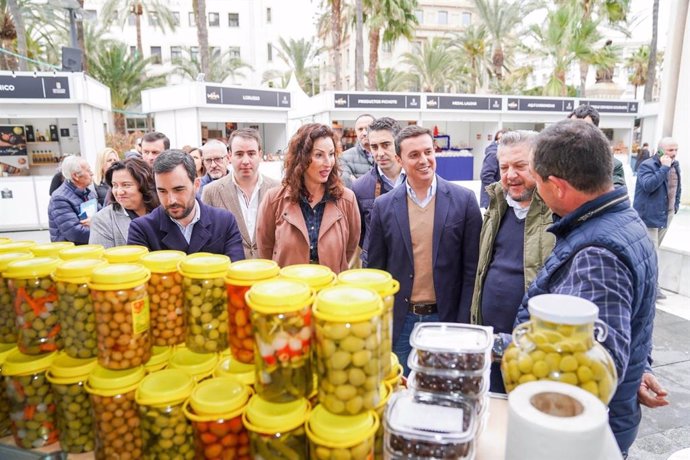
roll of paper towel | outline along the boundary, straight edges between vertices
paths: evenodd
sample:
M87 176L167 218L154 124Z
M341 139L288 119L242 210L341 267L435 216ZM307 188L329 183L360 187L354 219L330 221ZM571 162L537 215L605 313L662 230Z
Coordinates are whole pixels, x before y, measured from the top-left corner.
M563 383L550 381L536 381L519 385L509 394L506 451L506 460L546 460L550 459L567 460L616 460L622 458L609 427L606 406L592 394L575 386Z

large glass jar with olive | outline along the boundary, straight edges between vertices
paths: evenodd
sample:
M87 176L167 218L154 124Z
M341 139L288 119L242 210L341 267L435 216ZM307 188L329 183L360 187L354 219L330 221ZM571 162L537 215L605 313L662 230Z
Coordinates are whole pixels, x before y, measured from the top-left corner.
M103 246L99 244L86 244L63 249L59 251L58 255L60 259L64 260L83 259L102 259L105 250Z
M144 246L134 245L124 245L122 246L117 246L105 249L103 253L103 257L109 264L130 264L139 263L141 257L149 252L148 248Z
M227 293L225 285L225 277L230 261L227 256L207 253L198 253L187 256L179 265L179 269L183 277L183 286L186 323L186 346L191 350L198 353L221 352L228 348L228 320Z
M145 375L143 365L125 370L111 370L98 365L90 373L86 386L91 398L95 423L95 460L136 460L142 458L142 446L141 423L135 397L135 391Z
M194 386L194 382L191 376L184 371L173 369L165 369L148 375L141 382L136 391L136 399L139 409L143 446L143 458L153 460L193 460L195 456L193 431L191 423L185 416L183 410L183 403L190 396Z
M95 447L95 439L93 429L94 422L91 401L85 385L89 375L97 363L95 358L87 359L74 359L62 351L54 360L47 374L55 399L59 439L62 450L74 454L93 451Z
M106 262L100 259L74 259L62 262L56 268L53 278L56 282L58 297L58 305L57 312L61 328L62 349L65 353L73 358L85 359L97 357L97 335L95 315L88 282L94 268L106 265Z
M184 343L185 339L184 314L184 302L182 286L182 276L177 269L178 265L186 256L184 252L168 250L150 252L141 257L140 263L151 271L151 277L147 285L150 305L150 318L153 346L171 346Z
M16 315L12 296L7 281L2 274L6 269L9 263L19 260L25 260L33 257L32 253L27 251L21 252L14 252L0 253L0 343L11 344L16 345L18 336L17 331Z
M310 408L309 402L304 398L285 403L273 403L265 400L258 395L251 397L243 416L244 426L248 429L251 446L251 452L254 458L266 460L278 460L282 459L305 460L309 459L308 450L308 444L304 424L309 414Z
M246 364L254 364L254 342L252 328L250 320L250 309L245 299L245 295L252 285L259 281L270 279L278 275L280 268L275 261L260 259L249 259L231 263L227 274L226 281L228 300L230 350L232 357L236 360Z
M11 434L10 411L10 403L5 389L5 385L1 377L0 378L0 437L4 437ZM16 345L12 344L4 344L0 343L0 376L2 375L2 368L7 356L16 349Z
M354 269L341 272L338 276L338 282L341 284L372 289L379 293L383 301L383 312L381 326L381 356L382 372L384 376L388 376L392 372L391 363L389 357L392 352L392 339L393 317L394 296L399 290L400 286L398 281L393 279L391 275L386 271L375 269Z
M60 326L57 313L57 291L55 283L51 277L60 260L56 258L42 257L16 261L9 263L3 276L7 279L17 316L16 322L18 327L18 349L23 353L34 355L56 351L61 347L60 332Z
M57 442L58 438L54 398L46 374L56 355L54 352L40 355L26 355L15 349L6 358L2 368L5 386L10 403L10 415L13 437L17 446L28 449L39 448Z
M195 387L190 397L184 406L185 415L193 423L196 446L196 460L214 460L218 459L251 460L250 443L247 431L242 422L242 416L252 392L250 388L231 377L218 377L202 382Z
M41 244L36 245L31 247L30 250L33 253L35 257L47 257L58 258L61 250L74 247L75 246L73 242L65 241L60 241L58 242L53 242Z
M311 412L305 426L309 441L310 459L315 460L370 460L374 458L374 440L375 434L379 427L380 421L377 415L373 410L354 415L336 415L331 413L322 405L318 405Z
M316 297L314 308L314 315L316 319L316 366L319 385L318 400L332 414L355 415L374 409L380 401L380 386L383 380L380 361L381 357L381 319L383 307L381 297L374 290L341 285L324 289Z
M505 351L501 365L501 371L506 389L509 393L517 386L523 383L536 380L553 380L575 385L595 395L605 404L609 403L616 389L617 383L617 372L612 358L601 344L606 338L608 329L605 323L598 319L598 307L585 299L572 296L556 294L546 294L531 298L528 303L531 320L516 327L513 333L513 341Z
M150 274L147 269L137 264L114 264L95 268L92 272L90 286L98 336L98 363L105 367L114 370L129 369L145 364L151 358L151 344L149 326L149 300L146 287Z

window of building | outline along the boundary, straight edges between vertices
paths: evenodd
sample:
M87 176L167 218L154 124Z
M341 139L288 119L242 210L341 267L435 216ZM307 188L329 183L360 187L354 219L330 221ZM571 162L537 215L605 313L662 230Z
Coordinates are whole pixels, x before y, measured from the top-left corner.
M467 26L471 25L472 21L472 16L470 12L463 12L461 18L461 22L463 26Z
M126 120L126 128L128 133L143 132L147 132L146 122L146 118L129 118L129 116Z
M130 13L128 16L128 25L131 26L135 26L136 24L136 15Z
M82 18L84 22L95 22L97 19L97 11L95 10L87 9L82 11Z
M229 57L231 58L235 58L239 59L241 56L241 52L240 47L230 47L228 53Z
M221 49L218 47L209 47L209 57L212 58L215 56L216 58L220 56L221 52Z
M382 51L385 53L392 53L392 43L390 42L383 42L382 45Z
M267 45L267 60L270 62L272 62L273 58L273 50L272 45L273 44L269 43Z
M190 47L190 56L191 60L195 61L199 61L199 50L198 46L194 46Z
M137 56L138 51L136 46L131 46L129 47L130 53L130 55L133 57Z
M220 14L216 12L212 12L208 13L208 23L209 27L219 27L220 25Z
M180 26L180 13L178 12L172 12L174 26Z
M423 10L415 10L415 14L417 21L420 25L424 23L424 14Z
M171 61L182 59L182 47L180 46L171 46L170 51L170 53Z
M159 46L151 46L150 51L150 52L152 59L152 63L157 64L161 64L162 62L162 48Z
M269 25L272 21L272 9L269 7L267 7L266 10L266 21Z
M439 10L437 14L437 23L440 25L447 25L448 23L448 12L449 11Z
M153 12L148 14L148 25L151 26L156 27L160 25L160 19L157 13Z
M228 23L229 27L239 27L239 13L229 13L228 16Z

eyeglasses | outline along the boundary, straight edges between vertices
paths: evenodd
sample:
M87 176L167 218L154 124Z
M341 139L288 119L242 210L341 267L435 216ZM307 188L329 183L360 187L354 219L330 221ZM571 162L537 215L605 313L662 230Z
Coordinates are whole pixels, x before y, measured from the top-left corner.
M212 165L214 163L218 164L222 164L222 162L227 158L224 156L220 156L222 157L207 158L203 159L203 162L208 165Z

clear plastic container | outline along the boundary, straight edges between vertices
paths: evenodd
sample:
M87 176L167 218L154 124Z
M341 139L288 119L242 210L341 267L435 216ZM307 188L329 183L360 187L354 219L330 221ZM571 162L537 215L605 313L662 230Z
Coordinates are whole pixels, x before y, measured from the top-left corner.
M150 308L150 318L152 341L153 346L172 346L185 342L184 306L184 299L182 285L182 276L177 269L178 265L186 256L184 252L168 250L156 251L143 255L140 260L141 264L151 271L151 277L147 285Z
M180 346L175 349L169 359L168 364L168 368L182 370L191 375L195 382L200 382L211 377L218 363L219 357L217 353L197 353L184 346Z
M58 254L59 258L63 260L86 259L102 259L105 249L102 245L98 244L86 244L60 250Z
M304 398L285 403L271 403L256 395L250 399L243 416L243 422L249 433L252 454L255 459L272 460L284 459L305 460L309 459L308 450L308 444L304 424L310 412L310 403Z
M180 262L179 269L183 277L183 289L185 301L186 331L185 345L191 350L198 353L209 353L222 352L228 348L228 322L227 293L225 285L225 277L230 261L227 256L207 253L197 253L188 256Z
M306 283L280 279L274 279L254 284L246 295L247 302L251 309L251 322L258 353L255 357L256 375L255 389L262 398L271 402L286 402L307 397L312 391L313 378L311 345L312 335L311 307L314 299L313 292Z
M167 369L150 374L143 379L136 390L135 396L139 409L143 447L143 458L153 460L191 460L195 459L194 435L191 422L187 420L183 411L183 404L190 395L194 387L194 382L191 376L182 370L174 369Z
M4 437L11 434L10 411L10 402L7 395L4 382L0 378L0 437ZM2 375L2 368L7 356L16 349L16 345L12 344L4 344L0 343L0 375Z
M419 365L424 367L442 370L469 371L482 371L488 369L491 363L491 349L493 345L493 328L489 327L452 323L416 323L410 338L410 344L416 351Z
M34 257L44 257L59 258L59 252L64 249L71 248L75 246L73 242L65 241L61 241L59 242L53 242L41 244L36 245L31 247L30 250L34 255Z
M418 385L415 373L412 371L407 379L407 388L417 393L428 393L436 397L447 398L460 401L469 404L474 408L478 418L485 414L488 406L488 393L485 391L480 392L480 395L473 397L457 393L455 394L431 390L425 387L421 387ZM487 386L484 390L488 390Z
M471 406L449 399L421 393L415 393L408 390L396 393L392 396L386 409L385 420L385 442L386 458L445 459L465 460L474 458L476 435L476 414Z
M319 388L319 403L333 414L354 415L373 410L380 401L380 386L383 380L380 363L381 351L381 319L383 307L379 294L370 289L345 286L336 286L323 289L317 296L314 307L314 315L316 319L316 365Z
M52 352L57 350L61 347L60 334L60 326L56 309L57 303L57 291L55 283L51 276L59 262L57 258L42 257L16 261L9 263L3 275L7 279L17 316L16 321L19 330L18 335L17 346L22 353L33 355Z
M29 259L33 257L32 253L27 251L21 252L12 252L0 253L0 343L3 343L16 345L18 337L17 331L16 314L12 295L7 281L2 274L6 269L8 264L15 261Z
M10 415L13 437L17 446L27 449L31 449L43 447L58 441L58 434L56 414L53 394L45 373L55 359L56 353L51 353L35 356L23 354L16 349L7 355L2 370L4 376L5 386L10 403Z
M226 281L228 300L230 352L235 359L246 364L254 364L254 336L250 319L250 309L246 302L245 295L254 284L260 281L275 278L278 274L280 269L275 261L260 259L251 259L231 263L227 274Z
M88 284L93 270L98 267L105 266L106 262L101 259L74 259L61 262L56 268L53 278L56 282L58 297L58 305L57 312L61 329L62 348L65 353L73 358L84 359L97 357L97 335L95 314Z
M125 370L111 370L98 365L90 374L85 388L90 394L94 413L96 442L95 451L95 460L125 459L130 460L141 459L143 454L142 445L141 423L134 392L145 375L143 366Z
M357 460L371 460L374 455L375 434L379 426L380 422L376 412L372 410L352 416L344 415L335 415L326 410L323 405L318 405L311 412L305 426L309 440L310 458L314 460L338 460L342 459Z
M231 377L243 384L253 388L256 380L255 365L253 364L246 364L235 360L229 356L225 356L220 359L214 371L214 377Z
M427 391L441 392L456 396L477 397L487 393L490 377L490 369L474 371L443 370L436 368L423 367L419 362L419 355L413 353L409 355L408 366L412 371L408 380L414 375L417 388Z
M322 265L312 264L296 264L281 268L280 273L281 278L293 281L306 282L316 293L325 288L337 284L337 278L334 272L328 267Z
M74 454L93 451L95 447L95 438L93 428L94 423L93 412L90 398L85 386L89 374L97 364L96 359L74 359L62 351L54 360L47 374L55 398L59 439L62 450Z
M138 263L143 255L147 254L149 251L147 247L136 245L124 245L109 248L104 250L103 257L109 264L131 264Z
M217 377L203 382L196 386L184 407L185 414L193 423L196 445L196 460L230 459L239 460L251 460L250 442L248 433L242 422L242 416L252 393L251 389L230 377Z
M101 365L109 369L118 370L135 368L147 362L151 356L151 345L149 325L149 300L146 287L150 274L147 269L137 264L114 264L96 268L92 271L90 286L95 315L98 337L98 360Z

